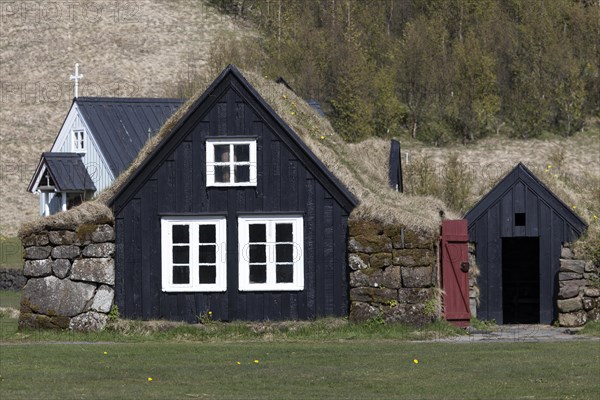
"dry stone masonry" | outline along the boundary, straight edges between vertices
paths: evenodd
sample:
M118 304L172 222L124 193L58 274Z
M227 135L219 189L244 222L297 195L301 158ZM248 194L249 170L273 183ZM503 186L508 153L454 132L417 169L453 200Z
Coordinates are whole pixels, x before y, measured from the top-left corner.
M71 226L46 226L22 238L25 259L23 273L27 280L22 295L19 326L35 328L67 328L75 330L98 330L104 327L113 304L115 276L115 270L113 257L115 249L115 234L112 222L104 219L98 222Z
M575 259L570 244L564 244L561 250L560 269L558 278L559 280L559 289L557 302L557 306L559 313L559 317L558 321L560 326L569 327L576 327L584 325L589 320L600 321L600 283L598 267L590 261L579 260Z
M349 225L348 258L350 271L350 319L354 321L366 321L376 319L381 319L387 322L399 322L417 325L432 321L437 315L439 300L434 285L437 280L436 265L435 236L415 232L399 225L387 226L376 222L364 220L350 220Z

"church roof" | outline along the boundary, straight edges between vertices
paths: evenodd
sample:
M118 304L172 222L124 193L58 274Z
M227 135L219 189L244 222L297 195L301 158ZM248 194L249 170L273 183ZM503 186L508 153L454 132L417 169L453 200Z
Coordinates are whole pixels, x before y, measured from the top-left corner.
M58 191L95 191L96 188L79 154L71 153L46 152L42 154L38 169L34 175L34 179L37 177L40 169L45 167L53 181L55 186ZM36 181L32 180L28 189L30 191L37 189Z
M125 98L103 97L79 97L74 100L92 133L114 176L118 176L132 161L149 138L155 134L169 117L184 103L185 99L153 98Z

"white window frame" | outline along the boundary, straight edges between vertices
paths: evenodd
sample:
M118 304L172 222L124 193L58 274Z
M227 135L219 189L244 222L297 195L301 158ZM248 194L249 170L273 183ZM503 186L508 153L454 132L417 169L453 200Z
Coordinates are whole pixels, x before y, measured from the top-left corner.
M81 129L74 129L72 132L72 151L76 153L85 153L86 151L86 143L87 139L85 134L85 130Z
M242 216L238 217L238 249L239 291L300 291L304 289L304 260L303 256L304 248L303 217L296 215L275 216L267 215L262 216ZM276 283L276 277L275 242L275 225L279 223L291 223L293 226L293 282L289 283ZM249 259L249 225L255 223L266 224L266 233L267 249L266 261L267 267L266 278L266 283L251 283L249 280L250 266Z
M226 291L227 281L227 254L226 231L226 217L219 217L212 216L208 217L165 217L161 219L162 291L167 292L222 292ZM199 265L198 261L199 257L199 238L198 227L201 225L215 225L216 255L216 276L214 284L199 284ZM172 227L176 225L185 225L189 226L189 241L190 245L189 258L189 283L185 284L173 284L173 275L172 248L173 246Z
M257 152L256 139L229 139L207 139L206 144L206 178L207 186L222 187L257 186ZM232 160L233 154L233 145L249 145L249 161L239 162ZM215 145L230 145L230 160L227 162L221 162L215 161L214 154L214 149ZM233 182L234 176L234 167L237 165L249 165L249 182ZM223 166L229 164L230 172L230 182L215 182L215 166Z

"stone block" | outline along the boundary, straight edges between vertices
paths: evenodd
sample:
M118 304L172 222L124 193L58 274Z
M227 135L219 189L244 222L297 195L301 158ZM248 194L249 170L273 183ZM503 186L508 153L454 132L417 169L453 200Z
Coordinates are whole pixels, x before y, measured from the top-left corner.
M600 297L600 288L596 287L587 287L585 288L584 289L584 295L590 297Z
M577 311L579 312L567 313L559 313L559 325L562 327L578 327L584 325L587 320L587 314L583 311Z
M409 288L423 288L430 287L432 283L432 267L402 267L401 271L402 277L403 286Z
M41 314L34 314L30 312L28 313L21 313L19 317L19 321L18 323L19 329L27 328L32 329L65 329L69 327L70 318L65 316L49 316Z
M392 254L392 264L405 267L422 266L429 266L433 264L433 253L431 250L421 249L404 249L400 250L394 250Z
M423 304L431 298L430 289L416 288L403 288L398 291L398 300L400 303L417 304Z
M579 273L571 272L559 272L559 279L560 281L573 280L578 280L583 278L583 274Z
M407 324L415 326L420 326L431 322L434 320L434 316L426 315L423 304L399 304L395 307L388 307L384 308L384 314L383 316L386 323L398 323Z
M583 274L584 273L585 265L585 261L579 260L566 260L562 259L564 260L560 260L560 272L571 272L579 274Z
M385 236L381 235L360 235L362 236L350 237L348 245L348 250L353 253L367 253L369 254L381 252L391 252L392 248L391 239Z
M55 245L68 245L79 244L79 241L74 231L51 231L48 235L50 242Z
M585 273L583 274L583 278L589 281L598 280L600 277L597 272L594 272L590 273Z
M600 307L597 307L587 312L587 320L589 321L593 321L600 322Z
M114 295L114 290L109 286L105 285L101 285L96 291L91 307L91 310L103 313L108 313L110 310L113 303Z
M366 269L364 270L354 271L350 273L350 287L378 287L382 285L383 277L383 271L380 269L375 270L371 269Z
M391 252L389 253L376 253L371 255L369 259L369 265L371 268L378 269L384 268L392 265L392 254Z
M573 253L571 249L566 247L562 247L561 249L561 253L560 257L563 259L572 259L573 257Z
M405 248L433 249L434 241L434 237L429 235L429 234L417 232L408 229L404 229L404 242Z
M364 269L369 268L369 255L360 253L350 253L348 257L349 267L353 270L360 270Z
M54 275L59 278L63 279L68 276L71 267L71 263L69 260L65 259L58 259L53 261L52 266L52 270Z
M352 301L350 309L349 320L355 322L364 322L379 316L380 312L378 308L364 302Z
M587 281L584 279L580 279L576 280L571 280L559 281L559 287L562 287L567 285L571 285L580 287L584 287L587 285Z
M402 286L401 271L401 267L397 266L390 266L384 269L383 271L381 283L383 287L395 289L400 289Z
M21 310L52 316L62 316L71 317L85 311L88 303L94 295L96 286L95 285L82 282L74 282L67 279L62 280L54 276L50 276L43 278L33 278L28 281L23 290L21 302Z
M588 297L584 297L583 300L583 308L585 311L589 311L597 307L597 300L594 298Z
M587 261L585 264L584 268L584 272L598 272L598 270L596 266L594 265L592 261Z
M79 247L74 245L60 245L55 247L52 251L52 257L55 259L68 259L73 260L81 255L81 251Z
M108 321L108 315L92 311L90 311L79 315L71 319L69 325L69 329L76 331L99 331L103 329L106 325Z
M114 285L115 273L114 260L109 258L98 258L96 259L81 259L75 260L72 266L70 279L77 281L84 281L93 282L111 285Z
M395 224L393 225L385 225L383 228L383 234L391 238L396 236L403 235L403 230L406 228L401 225L397 225Z
M84 257L100 258L111 257L114 255L115 245L112 243L98 243L94 244L90 244L84 248L82 253Z
M45 259L49 257L53 247L47 246L32 246L30 247L26 247L24 253L24 258L27 259L34 260Z
M28 260L24 262L23 275L29 277L41 277L50 275L52 271L52 260L48 258L43 260Z
M92 242L96 243L107 242L113 242L115 239L115 233L114 228L107 224L102 224L97 227L95 231L91 233L91 238Z
M40 246L44 246L48 245L49 241L47 233L43 232L44 233L40 233L32 234L22 239L22 245L25 247Z
M379 235L383 233L383 229L380 224L373 221L365 220L350 220L349 223L349 236L368 236Z
M581 310L583 307L582 303L582 299L580 297L576 297L576 298L567 299L563 300L557 300L557 302L558 310L562 313L569 313L575 311Z
M352 288L350 291L350 300L355 301L373 303L388 303L393 300L397 300L397 290L390 289L384 288L378 288L362 287L360 288Z
M578 296L580 291L580 287L576 285L564 285L559 289L558 298L561 299L567 299L572 298Z

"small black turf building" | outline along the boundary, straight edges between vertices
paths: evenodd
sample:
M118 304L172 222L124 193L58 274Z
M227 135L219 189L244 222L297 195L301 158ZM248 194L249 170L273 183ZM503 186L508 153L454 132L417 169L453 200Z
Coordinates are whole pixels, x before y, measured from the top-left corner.
M477 309L477 318L484 320L494 320L499 323L538 323L549 324L557 318L556 301L558 290L558 273L562 243L575 241L586 228L586 224L566 205L557 197L523 164L520 163L467 213L469 239L476 244L476 259L481 273L477 280L480 288L480 303Z
M337 180L255 90L234 66L229 66L179 120L171 132L132 174L111 201L116 220L116 303L125 318L159 318L195 321L198 316L210 310L214 318L222 320L259 320L308 319L325 316L345 316L348 312L348 278L346 268L347 220L357 201Z

